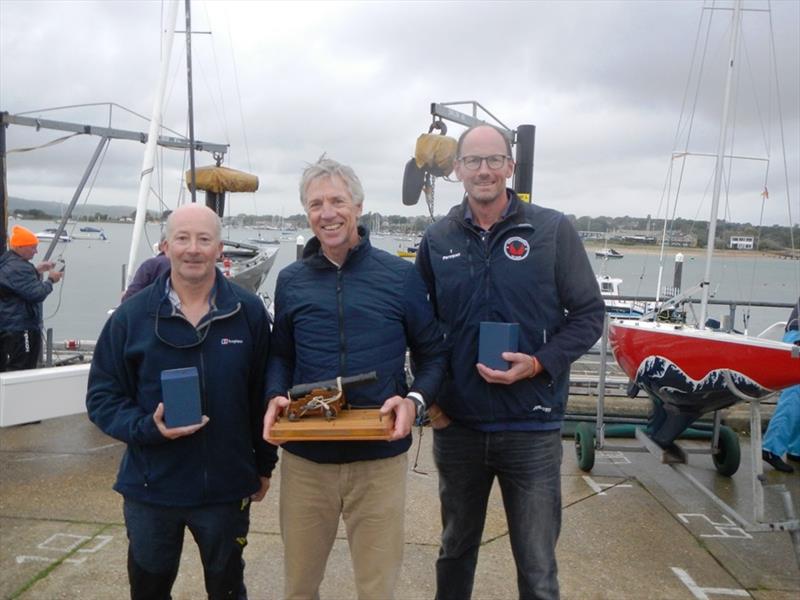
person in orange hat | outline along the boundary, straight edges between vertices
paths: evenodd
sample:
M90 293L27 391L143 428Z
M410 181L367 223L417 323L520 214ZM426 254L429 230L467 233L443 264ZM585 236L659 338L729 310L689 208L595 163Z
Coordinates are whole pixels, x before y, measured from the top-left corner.
M38 240L33 232L22 226L16 225L12 227L9 239L9 249L0 256L0 372L35 368L41 353L42 305L45 298L52 292L53 284L61 279L63 273L53 270L56 263L45 261L35 266L30 262L38 251ZM48 273L48 280L43 280L43 273Z

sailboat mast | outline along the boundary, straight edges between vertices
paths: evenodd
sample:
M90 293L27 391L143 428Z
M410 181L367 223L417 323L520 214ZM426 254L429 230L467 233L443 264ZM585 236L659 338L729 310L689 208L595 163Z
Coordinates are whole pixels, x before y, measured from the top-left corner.
M195 183L196 185L194 130L193 107L193 97L191 37L192 38L190 4L191 0L185 0L186 55L187 71L187 84L189 137L190 145L189 149L190 169L190 181L191 199L192 203L196 203L196 194Z
M737 0L734 7L731 25L731 33L729 57L724 94L720 130L716 158L713 189L711 213L708 235L705 270L702 286L702 295L699 328L705 328L710 288L711 263L713 255L716 233L717 217L723 174L725 147L729 122L730 99L741 18L741 0Z
M151 180L155 162L155 155L162 118L163 100L174 36L175 23L177 15L178 1L169 2L168 16L164 24L164 29L162 33L161 70L158 87L154 100L147 141L141 171L136 213L128 261L127 283L130 283L135 270L138 248L144 226Z

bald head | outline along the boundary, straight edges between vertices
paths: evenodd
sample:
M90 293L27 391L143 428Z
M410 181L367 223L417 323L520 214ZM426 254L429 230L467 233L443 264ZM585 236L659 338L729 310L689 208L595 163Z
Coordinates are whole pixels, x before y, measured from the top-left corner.
M206 224L212 227L217 241L221 241L222 229L221 221L215 212L204 205L193 203L191 204L186 204L178 208L169 215L166 224L164 238L168 239L173 235L177 224L181 224L187 221Z
M183 301L182 291L191 288L198 289L206 293L214 283L216 260L220 257L223 247L221 236L221 222L215 212L205 206L198 204L189 204L180 207L169 216L166 225L166 252L171 264L171 279L173 287Z
M480 137L495 137L492 132L496 133L497 138L503 141L505 148L505 154L508 156L513 156L511 143L506 134L497 127L487 123L477 125L473 126L464 131L460 136L457 142L456 158L460 158L464 155L462 152L464 143L467 137L472 135L475 131Z
M514 163L511 157L508 139L495 127L485 124L468 129L460 138L457 158L454 169L456 177L463 183L466 195L474 211L479 207L492 207L498 217L507 201L506 182L513 174Z

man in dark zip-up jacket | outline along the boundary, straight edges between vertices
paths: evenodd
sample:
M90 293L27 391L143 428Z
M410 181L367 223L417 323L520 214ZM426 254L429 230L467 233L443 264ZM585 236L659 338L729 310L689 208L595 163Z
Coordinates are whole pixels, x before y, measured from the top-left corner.
M42 341L42 310L43 302L53 289L53 284L61 280L62 272L54 270L55 262L45 261L35 266L30 262L38 251L38 240L33 232L19 225L13 225L8 241L10 249L0 255L0 372L30 369L36 368L41 353ZM47 280L42 280L42 274L49 271Z
M276 287L276 312L268 374L268 407L263 435L268 439L277 414L288 405L287 390L294 385L377 371L377 382L347 388L347 400L353 407L380 407L384 413L394 412L395 424L390 441L287 442L283 446L281 465L280 522L284 548L285 598L317 598L341 515L347 529L358 598L392 599L403 557L405 487L411 424L437 392L447 361L445 340L427 296L426 288L413 264L371 246L367 229L358 226L364 194L354 170L324 157L306 169L301 180L301 199L315 237L307 243L302 259L280 271ZM409 390L404 370L407 345L415 364L415 379Z
M269 478L277 460L277 450L260 437L265 407L264 379L270 339L269 318L261 299L227 280L214 265L222 249L220 220L210 209L194 203L175 210L167 221L167 251L172 268L120 306L105 324L95 350L88 383L87 406L89 417L103 432L128 444L114 488L124 497L124 514L129 541L128 568L132 599L168 598L178 570L185 528L189 528L198 544L209 598L246 598L242 555L249 527L250 500L261 501L269 487ZM196 368L202 421L193 425L167 427L165 420L165 404L161 376L167 370Z
M562 213L522 202L505 184L514 168L510 144L502 131L486 124L469 129L459 138L455 171L466 191L464 201L426 231L417 254L417 265L426 283L437 314L445 326L453 348L448 374L429 416L434 428L434 456L438 470L443 523L442 543L437 564L437 598L470 598L489 493L495 476L499 480L507 516L512 550L517 567L520 598L550 599L559 597L555 551L561 520L560 467L562 453L560 432L568 391L570 364L586 352L601 335L605 306L586 253L575 229ZM508 370L494 370L478 362L480 322L519 323L518 351L501 355L509 364Z

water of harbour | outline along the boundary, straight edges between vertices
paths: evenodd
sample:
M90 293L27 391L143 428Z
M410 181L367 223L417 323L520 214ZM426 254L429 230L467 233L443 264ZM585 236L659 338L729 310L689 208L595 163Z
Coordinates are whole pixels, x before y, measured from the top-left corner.
M54 328L54 340L75 339L96 339L107 317L107 311L117 305L122 290L122 265L127 262L132 225L120 223L93 224L104 229L108 240L78 240L57 245L54 256L62 256L66 262L66 276L44 303L45 327ZM712 272L712 289L717 299L737 301L735 328L744 329L743 318L749 302L795 302L800 294L800 261L767 257L755 252L742 252L733 256L726 254L714 258ZM654 296L659 276L659 257L655 249L645 252L620 247L625 258L605 261L594 257L594 248L587 249L595 273L603 273L623 279L622 293L626 295ZM276 261L261 291L273 297L278 271L296 259L296 235L303 235L306 241L311 234L306 230L283 235ZM749 332L756 335L776 321L787 320L788 309L752 308L750 312ZM700 281L704 272L704 256L695 252L684 255L683 278L684 289ZM246 241L260 234L267 240L279 236L281 232L226 228L224 235L234 241ZM393 252L413 245L413 240L386 236L372 236L374 246ZM160 237L159 225L148 224L140 249L140 261L151 255L151 247ZM674 257L678 249L667 249L661 285L672 285ZM21 220L17 222L36 232L56 225L51 222ZM711 306L708 315L720 320L728 311L727 306ZM35 262L44 256L48 242L41 242ZM79 226L68 225L66 232L79 235Z

